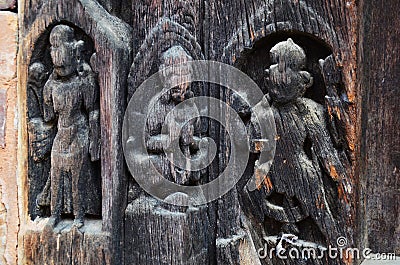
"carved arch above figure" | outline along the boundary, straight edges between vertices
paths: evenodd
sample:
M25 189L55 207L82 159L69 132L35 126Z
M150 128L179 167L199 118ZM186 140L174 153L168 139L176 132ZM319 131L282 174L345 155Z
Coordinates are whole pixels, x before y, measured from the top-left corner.
M290 0L283 0L278 3L275 1L267 1L256 9L251 11L248 21L239 25L227 41L227 45L223 48L222 57L222 61L233 65L237 59L241 57L241 53L246 50L251 50L254 45L265 37L281 32L295 33L296 32L307 35L314 39L318 40L325 45L336 55L340 57L340 42L344 37L339 35L332 27L329 22L318 14L311 5L309 5L303 0L294 2ZM249 27L249 33L243 33L242 27Z
M122 120L126 104L126 92L127 78L132 59L131 55L132 31L131 27L117 18L110 15L97 1L89 0L76 0L68 1L57 0L53 1L24 1L23 10L30 10L21 22L20 38L19 71L19 89L21 110L20 131L21 139L27 141L27 96L28 68L30 63L39 62L46 66L45 72L51 72L51 62L49 54L48 36L55 25L63 24L72 27L90 48L89 56L84 59L86 66L82 64L81 74L85 73L90 65L98 80L98 84L101 132L101 180L102 184L101 197L102 219L95 221L94 229L93 242L100 242L99 246L116 254L105 253L106 257L98 257L109 259L117 264L121 263L121 246L117 242L122 236L121 224L123 217L121 213L125 207L124 202L126 197L125 186L124 164L121 143L121 136ZM36 227L40 219L34 222L29 218L28 207L28 150L23 146L19 149L20 157L25 159L19 165L19 171L22 178L21 192L23 200L20 207L22 226L27 232L23 240L34 240L43 236L41 228L31 231L32 226ZM42 245L38 244L37 248L52 249L52 237L57 229L46 234L47 238ZM43 262L26 248L26 257L33 257L35 264ZM89 250L88 246L79 245L76 251ZM35 50L29 50L24 47L34 47ZM89 57L96 50L96 56ZM54 252L48 255L56 255Z
M146 38L136 54L132 65L130 71L128 79L128 98L129 100L140 84L154 72L154 64L156 64L162 53L174 46L180 46L195 60L205 60L200 46L196 39L186 27L168 18L162 17Z

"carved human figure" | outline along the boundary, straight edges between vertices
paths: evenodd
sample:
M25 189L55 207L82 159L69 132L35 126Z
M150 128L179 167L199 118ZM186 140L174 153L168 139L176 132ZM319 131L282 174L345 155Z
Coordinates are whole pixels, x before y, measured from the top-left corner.
M186 165L186 169L182 169L172 164L165 153L164 147L168 146L170 139L179 139L180 148L186 157L190 157L199 151L199 145L202 140L200 137L200 118L191 119L186 125L181 123L189 117L193 117L197 111L195 104L184 104L184 108L180 108L180 103L193 96L190 80L192 68L184 64L192 60L191 56L180 46L174 46L162 53L159 66L161 83L163 87L161 94L156 96L151 102L153 107L150 109L146 129L146 147L157 170L167 179L181 185L195 185L200 177L200 171L190 172L190 165ZM180 81L181 85L174 87L171 85L176 81ZM168 115L175 108L176 115ZM162 130L163 125L166 130Z
M36 118L43 118L43 88L48 76L46 69L43 63L39 62L34 62L29 66L28 77L28 95L32 100L32 104L29 106L30 110L28 113L29 119Z
M34 62L29 66L28 85L28 116L29 120L28 125L30 154L29 159L30 166L29 171L29 178L36 181L31 181L30 198L31 202L30 203L31 216L36 217L36 215L43 215L49 205L49 190L50 184L48 181L50 173L50 155L52 144L55 134L55 128L50 124L45 124L43 117L43 88L48 76L45 66L40 62Z
M302 97L307 89L313 85L313 79L309 72L305 71L306 57L304 50L290 39L280 42L270 50L272 65L267 69L269 94L266 98L270 97L272 104L272 109L276 124L277 136L275 157L270 172L263 172L263 161L256 161L255 174L264 174L265 179L264 186L266 197L266 215L283 223L282 232L295 234L299 232L296 223L309 216L313 219L328 242L336 242L337 238L343 234L343 230L335 217L338 213L334 192L337 187L337 182L346 177L345 169L339 159L338 152L334 147L325 122L324 107L310 99ZM274 192L284 196L283 208L274 206L268 199ZM284 208L287 212L281 212Z
M74 214L74 225L79 228L84 224L84 216L89 206L87 192L94 188L89 181L93 173L91 161L99 160L99 120L98 89L95 76L88 64L83 62L82 49L83 41L75 41L74 31L71 27L64 25L55 26L50 34L51 54L54 69L44 88L44 121L49 122L57 122L57 133L54 140L51 155L51 213L54 223L57 224L62 214Z

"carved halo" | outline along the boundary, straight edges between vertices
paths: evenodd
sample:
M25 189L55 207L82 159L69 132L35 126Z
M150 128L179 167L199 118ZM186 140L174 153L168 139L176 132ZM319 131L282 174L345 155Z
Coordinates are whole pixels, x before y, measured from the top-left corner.
M128 79L128 99L130 99L133 94L140 85L149 75L152 69L153 64L158 60L163 52L174 46L180 46L195 60L204 60L204 56L202 53L200 45L197 42L195 37L183 26L167 18L162 18L152 30L139 49L139 50L134 59L134 61L131 67Z

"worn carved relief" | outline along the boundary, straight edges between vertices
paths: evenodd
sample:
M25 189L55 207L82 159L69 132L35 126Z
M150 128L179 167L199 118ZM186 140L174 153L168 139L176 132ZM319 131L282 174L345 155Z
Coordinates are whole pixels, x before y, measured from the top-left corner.
M290 38L285 41L279 42L270 49L270 66L265 70L266 76L265 82L267 94L264 99L270 101L276 125L276 153L270 171L265 171L271 164L265 165L263 161L255 160L253 177L256 183L256 189L252 191L250 181L244 188L244 204L258 205L251 214L258 217L259 225L253 225L259 232L263 242L272 247L290 245L299 249L310 247L316 249L317 253L329 245L336 246L336 240L340 237L346 235L345 224L339 221L346 212L343 206L346 199L341 192L351 193L351 188L345 168L346 159L342 151L337 145L338 140L332 136L332 127L341 128L330 124L333 118L322 104L304 96L306 92L314 85L314 78L306 68L307 57L304 50ZM249 126L253 142L257 143L259 133L251 118ZM319 62L322 67L326 61L331 66L332 55L325 60ZM320 259L310 260L308 264L322 264ZM260 152L260 148L254 147L252 151L256 154ZM261 149L268 149L268 145L260 145ZM328 103L334 99L327 97ZM276 264L283 261L276 259Z
M190 165L183 169L173 164L174 157L169 157L165 150L171 138L179 137L179 148L186 157L192 157L201 154L201 148L206 140L203 136L201 119L195 118L186 123L187 117L193 117L195 113L199 111L194 104L186 104L180 109L179 104L195 96L201 96L203 89L202 85L190 81L193 69L188 65L189 61L203 59L201 49L192 32L194 25L189 15L183 12L182 16L162 17L147 37L136 56L130 72L128 93L131 97L140 84L153 73L158 72L159 81L156 85L158 93L150 101L148 109L142 110L147 117L145 128L145 147L147 154L128 154L130 161L136 161L137 166L132 170L136 172L141 165L143 157L149 154L150 160L160 174L167 180L182 185L197 185L204 180L206 171L189 171ZM203 206L196 207L178 206L161 202L144 192L132 179L129 194L129 203L126 210L125 235L125 263L158 264L160 259L172 264L190 264L207 263L208 240L205 232L209 227L209 221L207 215L207 208ZM178 192L171 194L165 193L165 199L173 201L188 201L188 195ZM168 227L168 233L155 235L151 233L144 232L143 228L155 226ZM152 244L160 252L155 255L148 254L148 244ZM133 116L129 118L129 130L138 130ZM126 144L128 150L136 150L128 147L136 140L128 136ZM181 85L171 88L171 83L177 80L183 81ZM174 109L176 115L168 115ZM153 187L158 188L156 179Z
M90 0L50 1L21 1L21 9L26 10L20 20L19 95L21 110L25 110L19 122L21 140L27 139L26 143L21 142L20 167L21 198L20 202L21 236L18 244L23 255L19 260L24 264L46 264L50 262L57 264L123 264L124 213L128 191L122 144L122 127L127 95L127 79L132 61L133 32L131 25L118 18L132 15L129 3Z
M191 105L181 109L178 108L179 114L167 116L178 104L192 97L190 77L192 69L186 64L193 59L181 46L174 46L165 51L161 56L159 69L161 73L160 79L164 86L161 91L162 95L154 99L154 105L149 112L150 119L147 123L146 133L147 138L146 143L147 151L152 154L153 163L155 164L159 172L162 172L165 178L176 183L183 185L194 185L200 180L200 171L192 172L188 170L181 170L175 166L171 166L170 161L165 156L163 147L168 146L169 139L180 133L177 137L180 137L180 147L186 158L197 154L202 139L200 138L201 126L199 118L193 119L188 123L184 124L184 129L180 132L180 123L186 120L185 116L191 117L198 111L195 105ZM184 82L182 85L173 88L169 91L171 81L178 78ZM168 125L165 131L161 131L164 124ZM178 120L169 120L167 118L175 118Z
M48 74L43 63L39 62L34 62L29 68L28 91L28 117L29 145L30 151L29 155L30 197L30 204L31 216L34 217L38 215L43 216L49 214L50 199L49 194L50 190L50 153L56 130L53 124L45 124L43 117L43 88L48 76Z
M36 194L36 208L40 210L38 214L46 217L46 207L50 206L50 211L53 226L57 224L62 216L70 216L74 218L74 225L80 228L84 223L83 219L86 214L98 216L101 214L101 183L99 167L96 163L100 157L100 132L99 91L96 75L89 63L96 55L87 49L88 43L77 39L75 31L72 27L65 25L57 25L50 31L49 42L50 57L52 63L47 67L53 69L50 75L44 84L47 73L43 64L35 61L29 68L29 89L32 96L28 98L28 104L33 107L28 110L29 123L29 138L32 143L30 155L30 174L29 179L33 187L39 183L42 188L39 193L31 188L31 201Z

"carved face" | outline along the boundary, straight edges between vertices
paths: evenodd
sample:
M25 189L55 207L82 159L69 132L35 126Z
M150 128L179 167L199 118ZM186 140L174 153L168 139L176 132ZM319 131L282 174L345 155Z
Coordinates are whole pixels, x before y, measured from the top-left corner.
M192 68L186 63L192 60L192 59L181 46L174 46L162 54L160 68L161 73L160 77L162 81L165 88L171 88L170 92L173 100L179 102L183 101L185 99L185 95L190 89L190 83L192 72ZM177 87L174 85L180 83Z
M50 35L51 51L51 56L54 67L54 70L57 75L63 77L68 76L76 71L76 60L75 47L74 32L72 28L68 26L64 25L57 25L52 31Z
M29 82L34 84L37 86L41 86L41 84L45 81L47 74L47 73L43 64L39 62L34 62L29 68Z
M269 78L269 94L274 101L280 103L286 103L294 100L302 96L305 92L313 83L313 79L308 72L304 71L306 56L302 48L295 44L290 37L287 41L281 42L273 47L270 52L271 60L272 64L267 71Z

